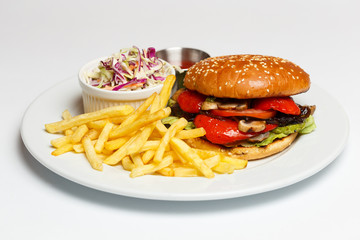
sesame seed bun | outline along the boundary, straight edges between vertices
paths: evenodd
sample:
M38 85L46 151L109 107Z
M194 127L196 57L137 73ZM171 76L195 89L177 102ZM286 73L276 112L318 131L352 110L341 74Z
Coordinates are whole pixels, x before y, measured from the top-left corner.
M201 61L189 68L184 79L184 86L191 90L195 90L205 95L223 98L227 98L248 99L253 98L276 97L289 96L301 93L307 91L310 87L310 80L309 76L305 71L295 64L287 60L281 58L261 55L230 55L228 56L211 57Z

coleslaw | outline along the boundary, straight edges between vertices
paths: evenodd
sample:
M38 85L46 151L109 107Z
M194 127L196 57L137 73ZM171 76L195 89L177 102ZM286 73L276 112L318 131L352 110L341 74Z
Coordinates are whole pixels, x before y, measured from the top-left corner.
M87 73L87 83L95 87L115 91L125 91L138 90L153 86L160 84L165 80L166 76L170 74L172 66L157 57L155 48L151 47L140 50L137 46L132 46L134 47L121 49L119 52L115 53L110 57L100 62L97 68L92 71Z

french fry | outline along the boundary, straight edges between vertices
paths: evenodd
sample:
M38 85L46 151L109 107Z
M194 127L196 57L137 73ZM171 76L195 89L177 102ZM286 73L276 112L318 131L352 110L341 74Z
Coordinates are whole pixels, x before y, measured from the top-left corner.
M72 128L74 129L67 129L64 131L64 135L66 136L70 136L73 135L74 131L75 129L76 131L76 127Z
M222 156L221 161L232 165L232 167L233 165L235 170L239 170L245 168L247 166L248 160L226 156Z
M50 144L56 148L58 148L62 146L71 142L70 139L70 137L68 136L64 136L54 139L52 139L50 143L52 143Z
M114 124L120 124L128 117L126 116L119 116L121 117L117 117L109 118L109 121L113 123Z
M153 131L156 123L151 123L151 124L145 127L132 143L128 148L128 154L132 154L138 152L139 150L145 143L149 138ZM156 94L154 99L150 108L150 114L152 114L159 110L160 110L160 105L161 101L160 96Z
M167 147L166 147L163 157L166 157L170 155L173 159L174 163L175 161L177 162L181 161L180 160L178 156L175 151L171 150L170 145Z
M137 134L137 136L132 143L132 144L129 145L128 150L128 154L133 154L139 151L143 146L146 142L150 136L155 126L156 125L152 124L151 125L144 128L138 136Z
M163 159L163 161L157 164L155 163L144 165L139 167L135 167L131 172L130 177L132 177L132 178L141 176L155 172L170 165L173 161L172 157L169 155Z
M170 127L161 140L158 148L155 153L153 161L157 163L161 162L165 151L166 146L169 144L171 138L178 132L184 128L187 124L188 123L186 119L185 118L181 118L178 120L173 124Z
M212 157L204 159L204 163L210 168L212 168L219 164L220 160L221 162L221 157L218 153L218 155L216 155Z
M101 153L103 151L105 142L109 139L108 138L109 134L112 129L114 125L114 124L111 123L109 122L108 121L101 132L95 145L95 150L97 153Z
M177 157L175 158L178 159L183 165L184 163L184 165L189 163L187 161L179 152L175 151L173 152L175 153ZM177 167L179 167L178 165Z
M193 150L203 159L214 157L219 155L221 158L220 162L221 161L227 163L228 163L234 166L236 170L239 170L245 168L247 165L248 161L243 159L239 158L232 157L225 153L218 152L209 150L195 149Z
M169 167L173 168L173 169L181 167L192 167L189 163L185 162L186 163L183 163L179 161L174 161Z
M65 144L54 150L51 154L54 156L58 156L67 152L69 152L73 150L73 145L70 143L66 143L68 144Z
M103 119L101 120L91 121L87 123L88 128L93 129L95 129L99 131L103 131L102 130L109 121L108 119Z
M160 140L150 140L146 142L145 143L141 148L139 151L140 152L142 152L150 150L156 150L158 147L160 143Z
M183 130L177 133L176 136L177 138L182 139L188 139L201 137L205 136L206 132L204 128L194 128L196 129L184 130Z
M157 173L161 174L161 175L170 177L174 176L174 171L173 169L169 167L164 167L166 168L163 168L157 171Z
M70 140L73 144L81 142L81 140L86 133L87 133L89 129L88 128L85 124L81 125L80 125L73 134L73 135L70 136Z
M123 130L127 126L132 123L136 120L147 110L154 100L157 94L158 93L153 93L150 97L145 100L140 106L123 121L114 131L115 132L121 131L122 128Z
M154 101L153 99L153 104L150 109L150 114L154 114L162 108L164 108L166 105L171 92L171 90L175 81L175 76L171 76L173 77L167 77L167 78L164 83L163 87L160 93L159 97L155 97ZM154 123L150 126L146 127L138 137L129 148L128 153L131 154L137 151L143 147L146 141L149 137L155 127ZM157 121L156 124L161 123L160 121ZM168 113L167 116L169 115Z
M161 134L159 135L164 136L168 129L166 127L161 121L157 121L159 122L156 122L156 130Z
M161 100L160 95L156 94L151 106L150 107L150 114L155 113L157 111L161 109Z
M223 155L219 152L208 150L194 148L194 151L203 159L204 159L216 156L217 155Z
M114 151L108 150L104 148L103 149L101 152L102 154L107 155L107 157L111 155L111 153L112 155Z
M137 167L144 166L144 164L139 153L134 153L136 154L130 154L130 157L136 168Z
M164 108L166 106L171 94L171 91L175 82L176 78L175 75L169 75L165 80L163 86L163 87L160 93L161 103L161 108Z
M104 145L105 149L112 151L112 150L116 150L118 149L126 143L129 139L128 137L123 137L119 138L105 142Z
M125 136L130 133L139 129L151 123L166 117L171 113L171 109L168 107L164 109L162 109L154 113L149 115L147 118L140 118L135 121L131 123L130 123L123 128L119 128L115 129L111 132L110 133L110 138L113 138Z
M86 136L90 138L92 140L97 139L100 134L100 133L99 131L94 129L90 129L85 135L84 137Z
M103 170L102 160L98 157L96 153L93 145L90 138L88 137L84 137L82 141L82 143L84 147L85 153L88 160L93 169L101 171Z
M82 143L78 143L80 144L76 144L72 145L73 149L76 153L84 153L85 151Z
M85 151L84 147L82 143L77 143L79 144L74 144L73 146L73 150L77 153L85 153ZM94 146L96 142L96 140L91 140L91 144Z
M178 167L173 169L174 173L174 177L193 177L198 176L197 170L193 168L185 167Z
M136 135L132 137L126 142L126 143L114 152L114 153L104 160L104 163L110 165L114 165L119 163L127 154L127 148L131 143L135 139Z
M72 116L68 110L67 109L63 111L62 116L63 120L68 120L72 118ZM69 136L72 135L75 129L74 130L72 129L66 129L65 131L65 135Z
M233 165L225 162L219 162L219 164L213 167L212 170L218 173L225 174L223 173L227 173L230 174L234 172L235 168Z
M120 106L116 106L103 109L94 112L86 113L75 116L70 119L52 123L46 124L45 125L45 129L50 133L54 133L58 132L88 123L88 122L102 119L106 118L124 116L129 114L134 111L134 108L129 105L122 105Z
M215 176L211 169L205 165L204 161L196 154L196 152L183 141L180 139L173 137L170 141L171 147L188 162L190 163L197 169L206 177L208 178L212 178Z
M129 156L125 156L127 157L124 157L122 161L122 165L124 169L124 170L131 171L133 171L131 170L135 168L135 167L134 163L132 161Z
M106 159L109 155L108 154L100 153L101 154L97 154L97 157L102 161Z
M152 159L155 154L155 150L147 150L147 152L146 150L142 156L142 160L144 164L146 164Z
M72 117L72 116L68 109L67 109L63 111L62 114L62 118L65 120L71 119Z

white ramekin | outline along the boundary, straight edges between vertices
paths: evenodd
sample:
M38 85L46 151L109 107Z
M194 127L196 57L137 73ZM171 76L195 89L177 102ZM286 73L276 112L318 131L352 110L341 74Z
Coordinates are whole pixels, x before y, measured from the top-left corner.
M118 105L123 105L127 104L132 106L136 109L150 96L155 92L160 93L163 83L152 87L148 87L144 89L131 91L113 91L97 88L92 86L87 83L87 73L91 71L97 67L100 61L106 59L107 57L102 58L96 59L86 64L80 69L78 77L80 85L82 89L82 95L84 108L84 112L90 112L99 110L108 107ZM171 74L175 75L175 70L171 67L172 71ZM166 62L162 60L166 64L170 64Z

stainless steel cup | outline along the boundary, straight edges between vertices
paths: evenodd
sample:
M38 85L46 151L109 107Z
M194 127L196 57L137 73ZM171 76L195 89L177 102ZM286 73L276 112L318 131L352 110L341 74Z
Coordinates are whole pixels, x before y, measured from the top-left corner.
M173 65L181 67L185 70L187 70L188 69L190 64L193 64L198 62L206 58L210 57L210 55L202 50L191 48L175 47L164 49L157 51L156 55L160 58L163 59ZM184 66L182 67L183 64Z
M176 89L183 87L183 80L185 76L187 69L192 65L211 56L209 54L201 50L192 48L176 47L172 47L170 48L162 49L157 51L156 55L160 58L175 66L176 66L176 82L177 80Z

